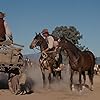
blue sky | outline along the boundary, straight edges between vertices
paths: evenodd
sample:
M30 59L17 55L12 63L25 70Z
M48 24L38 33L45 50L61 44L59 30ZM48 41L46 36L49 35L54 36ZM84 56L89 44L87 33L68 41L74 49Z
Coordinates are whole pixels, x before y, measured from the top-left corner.
M60 25L67 26L75 26L80 32L83 36L83 39L80 41L82 45L84 45L90 49L95 55L96 56L100 56L100 44L99 46L100 40L100 0L0 0L0 11L2 11L6 13L6 17L5 19L8 23L11 30L13 32L14 42L24 45L23 53L26 54L34 53L34 51L29 49L29 46L34 36L35 32L42 32L40 31L44 28L48 28L49 31L52 32L56 26L62 26Z

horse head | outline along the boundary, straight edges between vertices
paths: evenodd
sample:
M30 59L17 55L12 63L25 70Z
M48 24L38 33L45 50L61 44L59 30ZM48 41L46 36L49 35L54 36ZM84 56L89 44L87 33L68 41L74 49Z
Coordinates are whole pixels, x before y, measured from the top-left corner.
M67 53L67 56L69 56L69 57L71 60L70 61L73 63L74 62L78 61L79 58L81 54L81 50L79 48L76 47L76 45L70 41L69 39L66 39L65 37L61 37L58 42L59 42L59 47L61 47L62 50L64 50ZM72 61L74 61L72 62ZM75 64L74 64L75 65Z
M68 42L66 38L65 37L61 37L58 39L58 43L59 45L58 46L64 49L66 48L67 50L68 46Z
M36 32L36 35L33 39L30 46L30 49L32 49L39 45L39 42L40 38L39 40L40 36L40 32L38 35Z
M46 41L40 33L38 35L36 32L36 35L33 39L30 46L30 49L34 49L36 46L40 46L40 48L41 50L45 48L47 48L47 44Z

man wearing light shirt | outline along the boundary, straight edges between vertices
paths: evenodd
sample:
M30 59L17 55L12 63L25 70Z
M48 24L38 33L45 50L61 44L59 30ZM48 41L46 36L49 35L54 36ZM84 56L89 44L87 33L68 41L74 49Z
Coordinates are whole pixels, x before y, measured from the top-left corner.
M48 46L48 48L43 51L46 52L54 49L55 47L55 41L53 37L53 36L50 35L48 31L48 29L43 29L43 31L41 32L47 42Z

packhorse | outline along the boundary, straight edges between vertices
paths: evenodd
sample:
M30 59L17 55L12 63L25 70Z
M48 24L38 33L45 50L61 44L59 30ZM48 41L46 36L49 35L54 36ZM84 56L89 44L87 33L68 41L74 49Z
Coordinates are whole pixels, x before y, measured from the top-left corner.
M61 79L61 70L60 70L57 72L54 70L59 67L59 66L62 61L62 56L59 52L59 57L57 61L55 60L56 52L52 51L46 53L42 53L39 60L41 72L42 72L43 86L44 88L45 84L45 70L48 70L49 76L48 74L49 85L50 87L51 79L51 72L55 78L56 77L56 73L59 74L59 75ZM38 35L37 33L33 40L30 46L30 49L32 49L36 47L37 46L41 47L40 48L40 50L41 52L45 50L48 46L47 42L46 41L40 33Z
M64 38L66 37L61 37L59 40L59 46L66 51L69 57L69 62L71 69L70 84L70 89L73 90L74 88L73 79L74 71L80 72L79 73L79 89L81 92L82 88L82 82L81 77L83 74L84 81L83 85L85 85L86 78L85 73L85 71L88 71L88 74L90 82L91 83L90 87L89 87L92 92L93 88L93 80L94 72L95 58L94 54L90 51L82 51L78 48L70 41L67 39Z

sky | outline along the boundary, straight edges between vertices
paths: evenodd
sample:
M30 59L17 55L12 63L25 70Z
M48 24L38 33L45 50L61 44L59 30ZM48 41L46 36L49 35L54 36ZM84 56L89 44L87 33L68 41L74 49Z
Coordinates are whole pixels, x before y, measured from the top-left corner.
M0 11L4 12L6 14L6 18L5 19L7 22L13 34L14 42L19 44L24 45L24 47L22 51L23 54L31 54L35 52L29 48L29 46L32 40L35 35L35 32L41 32L43 28L48 28L49 32L51 32L58 26L72 26L76 27L79 32L83 35L83 39L79 40L81 44L86 46L87 47L93 52L96 57L100 57L100 44L99 46L100 40L100 0L0 0Z

